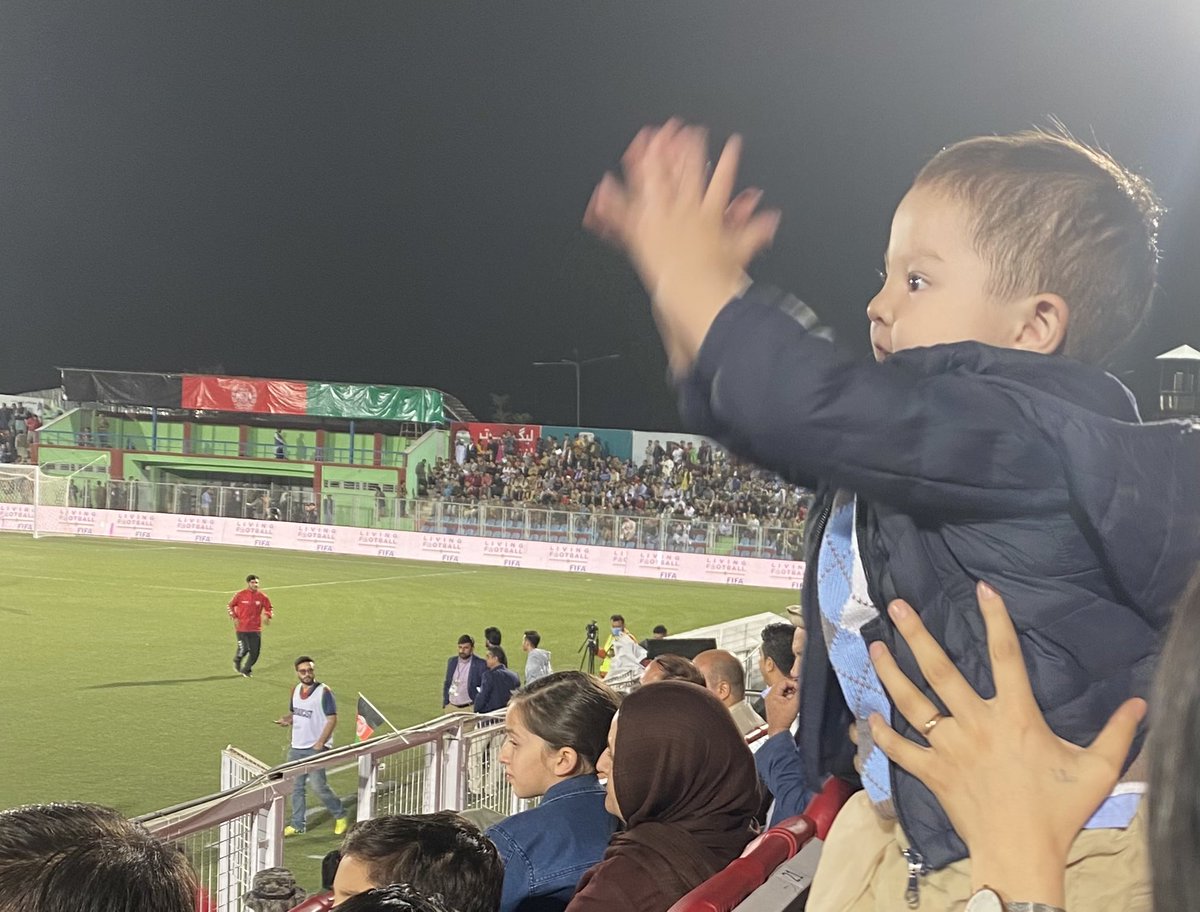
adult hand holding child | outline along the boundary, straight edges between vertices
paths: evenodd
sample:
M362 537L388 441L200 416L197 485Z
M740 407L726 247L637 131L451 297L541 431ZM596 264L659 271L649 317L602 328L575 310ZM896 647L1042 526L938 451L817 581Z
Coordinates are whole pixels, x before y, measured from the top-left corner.
M916 612L901 600L889 605L889 614L912 651L924 676L949 711L944 716L899 669L894 659L880 641L872 644L869 650L878 675L901 713L927 737L927 748L898 735L878 713L871 718L872 737L889 758L919 778L934 793L970 850L973 889L990 886L1007 899L1064 906L1063 876L1071 843L1118 779L1147 703L1137 697L1119 706L1095 741L1085 749L1059 738L1049 729L1033 696L1016 632L1002 599L989 585L979 582L977 596L986 628L996 696L985 700L974 691L925 628Z

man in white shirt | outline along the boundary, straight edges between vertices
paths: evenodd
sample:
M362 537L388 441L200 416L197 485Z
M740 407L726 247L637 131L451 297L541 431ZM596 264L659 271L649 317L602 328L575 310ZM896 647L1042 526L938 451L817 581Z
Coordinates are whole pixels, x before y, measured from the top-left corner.
M292 729L291 746L288 755L289 762L308 758L333 746L333 732L337 723L336 703L332 691L324 684L315 680L315 663L311 657L304 655L296 659L294 665L299 682L292 691L289 712L275 722ZM334 834L340 835L346 832L348 821L342 802L329 786L323 768L296 778L293 791L291 824L284 829L284 836L296 835L306 831L306 782L311 775L314 789L334 819Z

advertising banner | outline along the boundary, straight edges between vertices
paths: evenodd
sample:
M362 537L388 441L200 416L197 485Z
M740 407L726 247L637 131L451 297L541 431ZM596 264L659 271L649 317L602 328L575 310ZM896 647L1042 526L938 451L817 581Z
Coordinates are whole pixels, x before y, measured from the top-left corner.
M459 432L467 432L472 442L477 443L481 440L489 445L493 438L501 438L510 431L516 439L517 452L524 454L535 452L541 429L539 425L524 425L497 423L484 423L480 422L451 424L451 440L457 442Z
M42 506L36 509L27 505L0 504L0 530L31 532L35 526L45 532L191 543L208 543L368 556L453 564L523 568L603 575L799 590L804 579L804 563L798 562L578 545L256 520Z

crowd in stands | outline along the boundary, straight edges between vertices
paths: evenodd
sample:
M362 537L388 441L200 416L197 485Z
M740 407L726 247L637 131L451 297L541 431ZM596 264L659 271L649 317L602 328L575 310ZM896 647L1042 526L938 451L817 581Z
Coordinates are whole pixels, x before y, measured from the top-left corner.
M0 463L13 464L28 464L30 460L30 444L36 440L36 432L42 427L42 421L37 413L22 403L0 403Z
M457 506L457 516L467 522L478 516L481 506L500 516L506 508L544 510L556 522L573 513L576 525L594 530L596 540L633 546L638 531L636 523L624 520L648 517L642 529L643 546L683 551L705 535L705 525L715 522L718 537L755 538L761 528L769 530L772 546L779 554L796 557L801 547L803 525L812 497L807 489L785 483L775 474L736 459L705 441L698 446L690 441L650 441L638 462L607 455L598 439L587 435L539 438L535 448L522 450L511 433L485 441L457 440L452 459L438 459L432 467L423 462L416 467L419 493L430 499Z

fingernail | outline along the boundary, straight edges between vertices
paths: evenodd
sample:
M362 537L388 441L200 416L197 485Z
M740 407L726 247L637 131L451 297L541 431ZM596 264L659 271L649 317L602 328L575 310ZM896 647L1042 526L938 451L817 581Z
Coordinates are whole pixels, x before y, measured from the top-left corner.
M893 620L898 622L905 619L909 616L910 609L903 601L895 600L888 607L889 614Z
M877 640L869 644L868 648L869 654L872 659L877 659L883 656L886 650L886 648L882 642Z
M977 589L978 593L981 598L998 598L998 593L989 584L982 580L977 583Z

